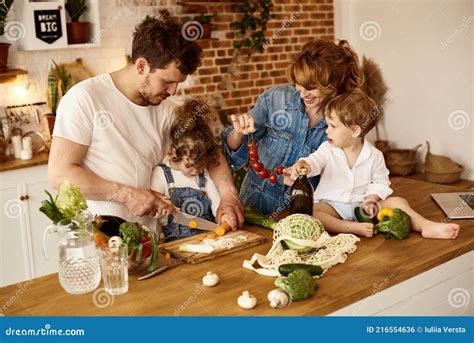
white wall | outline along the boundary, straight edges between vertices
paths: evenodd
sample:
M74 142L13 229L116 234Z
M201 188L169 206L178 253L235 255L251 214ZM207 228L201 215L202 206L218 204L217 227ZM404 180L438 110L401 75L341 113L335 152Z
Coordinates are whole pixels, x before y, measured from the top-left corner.
M465 167L462 178L474 179L473 102L474 89L473 84L473 52L474 0L334 0L335 10L335 28L336 38L348 40L361 57L365 55L374 59L381 67L385 79L390 89L388 96L389 100L383 122L382 135L398 148L411 148L428 140L431 144L431 152L448 156ZM419 152L419 157L424 161L426 146ZM373 132L369 138L374 137Z

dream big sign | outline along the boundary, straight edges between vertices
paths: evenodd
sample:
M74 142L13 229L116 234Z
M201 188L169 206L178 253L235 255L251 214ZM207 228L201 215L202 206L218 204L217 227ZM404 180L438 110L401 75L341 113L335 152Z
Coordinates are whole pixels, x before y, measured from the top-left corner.
M49 44L53 43L61 37L62 37L61 14L60 10L34 10L34 17L36 37L41 40Z

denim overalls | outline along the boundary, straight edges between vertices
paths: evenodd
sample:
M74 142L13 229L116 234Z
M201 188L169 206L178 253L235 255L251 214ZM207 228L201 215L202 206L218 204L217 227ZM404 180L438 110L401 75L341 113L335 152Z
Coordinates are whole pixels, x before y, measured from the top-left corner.
M194 189L189 187L175 188L174 185L174 179L172 175L171 168L166 165L162 164L160 166L163 170L167 183L169 194L174 205L180 208L182 212L196 216L214 222L215 219L212 213L211 202L205 193L206 179L205 174L202 172L198 174L198 183L200 190ZM162 229L166 242L188 237L206 232L198 229L192 229L187 226L174 223L171 214L168 218L168 224Z
M309 156L313 152L327 139L325 132L327 125L324 119L312 127L308 127L309 118L305 111L304 104L298 91L292 85L281 85L272 87L259 96L255 106L251 111L254 117L256 130L253 134L253 139L257 143L260 160L270 172L278 166L290 167L301 158ZM272 185L267 178L262 180L254 170L250 167L243 180L240 192L240 197L245 206L251 205L265 214L280 212L290 206L290 188L283 184L283 177L279 174L277 185ZM233 128L232 126L223 131L221 136L226 156L233 170L239 170L248 163L248 151L246 146L250 136L245 136L242 144L236 151L232 151L226 144L226 139ZM319 176L309 178L315 188L319 181Z

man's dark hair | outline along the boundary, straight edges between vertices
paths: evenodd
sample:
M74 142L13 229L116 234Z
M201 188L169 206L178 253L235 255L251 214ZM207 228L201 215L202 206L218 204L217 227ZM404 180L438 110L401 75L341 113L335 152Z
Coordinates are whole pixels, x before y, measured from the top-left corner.
M186 75L194 73L200 64L202 55L202 48L194 41L189 41L184 38L181 32L182 26L176 19L170 16L169 12L163 11L160 19L147 16L144 21L137 26L133 36L132 53L131 58L132 64L140 57L145 58L149 64L152 72L157 68L164 69L172 62L177 63L179 71Z

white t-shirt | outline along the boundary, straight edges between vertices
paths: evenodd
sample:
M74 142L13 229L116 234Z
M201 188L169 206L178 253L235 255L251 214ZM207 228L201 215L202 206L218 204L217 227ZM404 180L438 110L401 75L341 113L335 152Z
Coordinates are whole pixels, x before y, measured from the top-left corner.
M185 176L181 171L170 169L174 180L174 188L182 188L187 187L200 190L198 181L199 177L198 176L192 177ZM211 207L213 215L215 216L221 200L220 194L217 188L207 172L205 173L206 179L206 185L204 190L211 202ZM163 169L159 166L154 168L152 175L151 189L164 194L170 196L166 179ZM168 160L164 164L170 167Z
M368 194L376 194L384 201L393 191L390 189L389 172L385 165L383 154L371 144L365 140L361 151L354 166L350 169L345 155L342 148L332 146L327 141L321 144L319 148L307 158L303 158L310 166L311 170L310 177L321 174L320 181L314 193L314 201L318 202L323 199L347 203L362 202Z
M82 164L86 169L105 179L138 188L150 189L150 182L153 168L161 163L169 148L169 131L174 118L173 114L174 104L170 99L165 100L158 106L140 106L132 102L116 88L110 74L102 74L83 81L71 88L61 100L58 107L53 136L60 137L89 147ZM148 217L134 217L126 207L116 202L113 198L108 201L88 201L89 208L92 213L107 215L115 215L129 221L135 221L152 226L156 225L156 219Z

